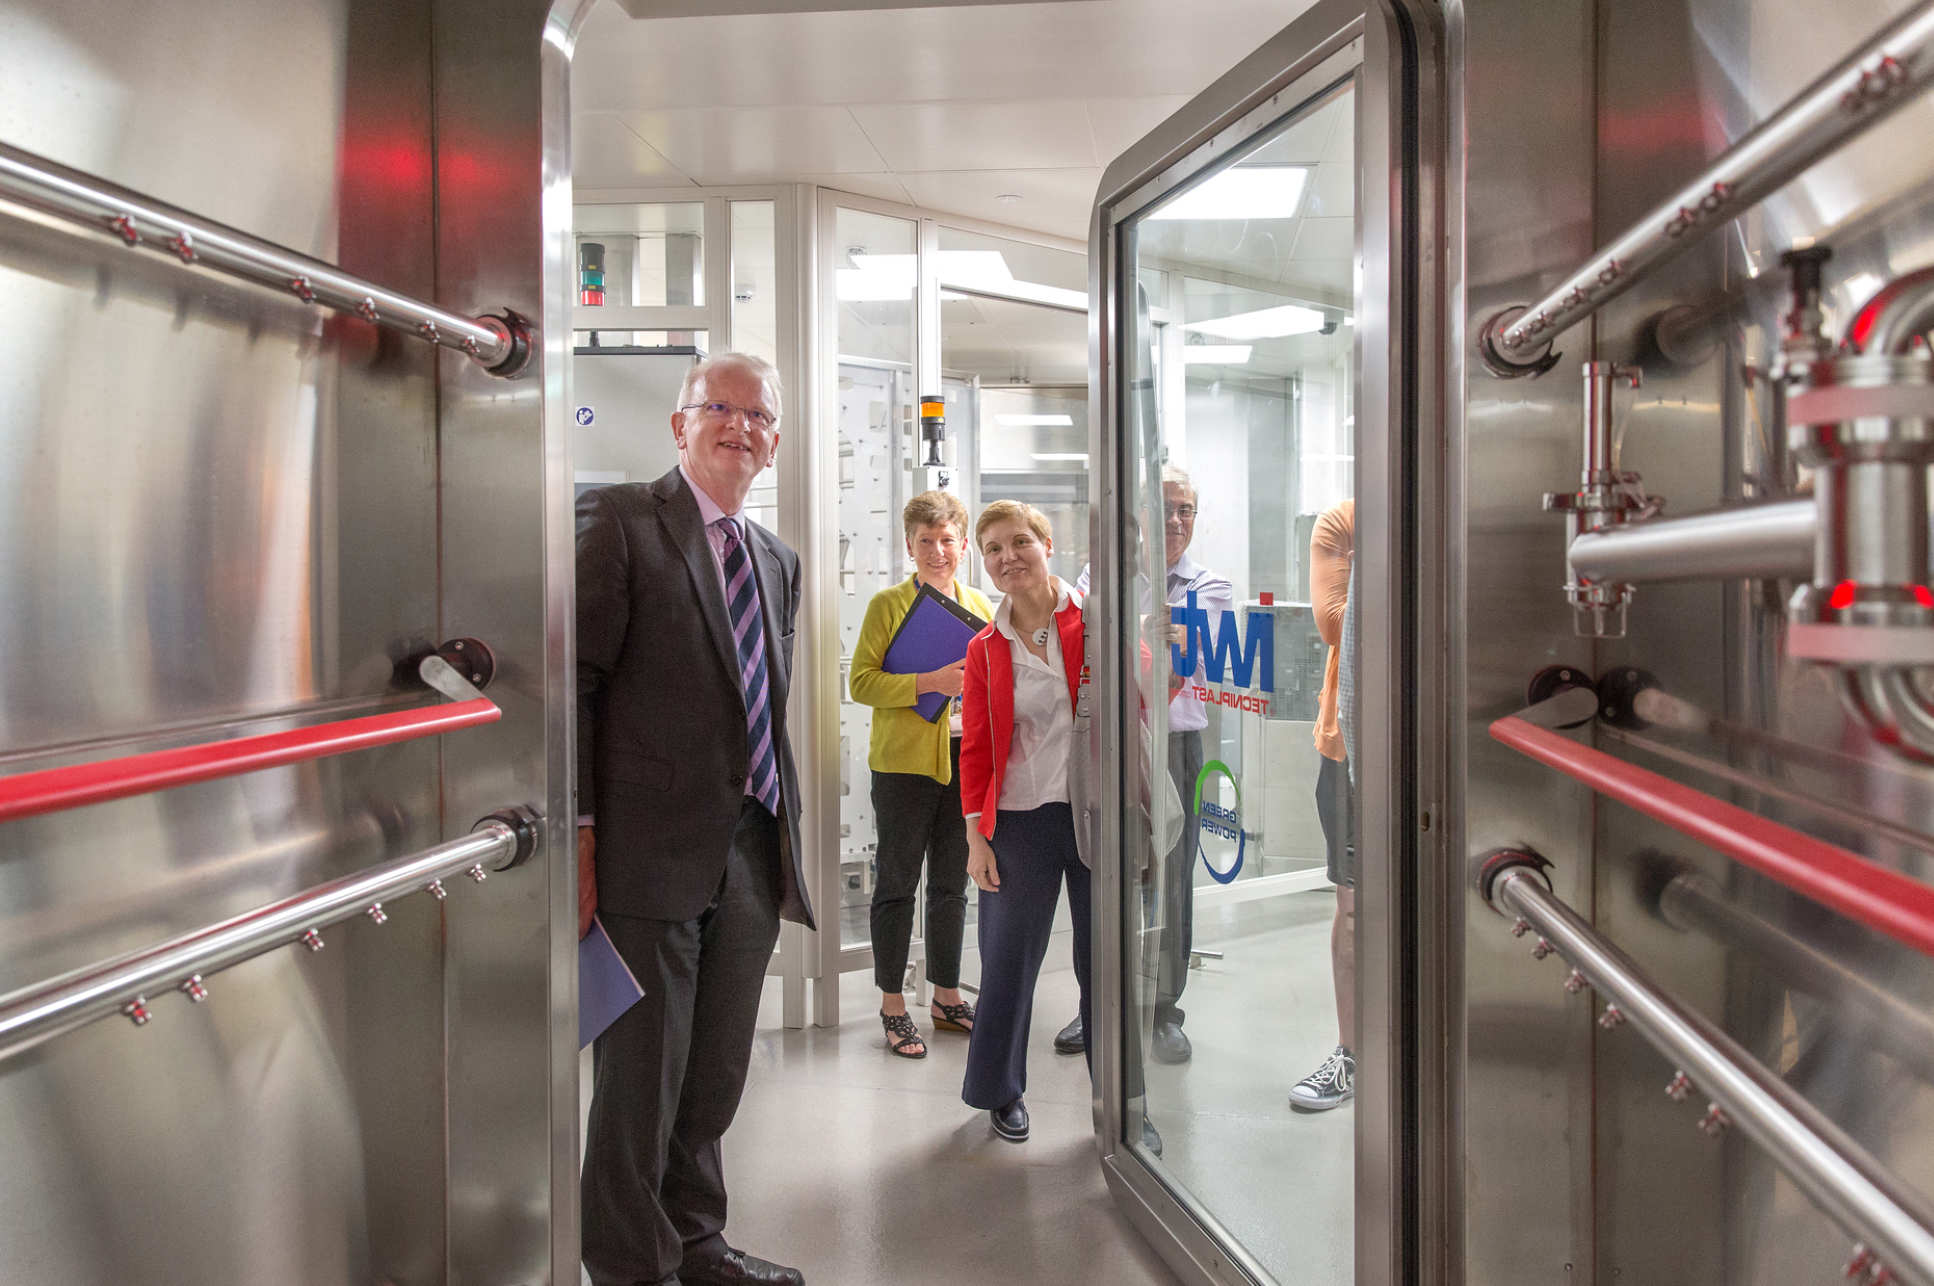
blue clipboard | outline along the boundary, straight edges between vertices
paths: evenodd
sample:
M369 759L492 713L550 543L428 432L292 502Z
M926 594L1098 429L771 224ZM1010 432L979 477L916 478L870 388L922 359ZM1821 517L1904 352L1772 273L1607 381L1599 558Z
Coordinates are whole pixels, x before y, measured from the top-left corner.
M913 602L883 654L881 669L890 674L917 674L943 668L965 659L968 642L988 624L955 600L921 582ZM913 707L921 717L932 723L944 716L951 699L940 692L921 694Z
M580 1048L586 1047L643 996L643 989L609 938L600 921L594 916L591 931L579 942L579 1018Z

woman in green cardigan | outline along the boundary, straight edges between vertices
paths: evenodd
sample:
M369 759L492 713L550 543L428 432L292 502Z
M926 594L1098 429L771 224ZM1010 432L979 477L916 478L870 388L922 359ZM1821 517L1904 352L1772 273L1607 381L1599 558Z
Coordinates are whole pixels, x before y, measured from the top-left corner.
M924 1058L927 1047L907 1010L903 988L922 862L927 868L926 920L927 976L935 991L930 1015L937 1030L971 1031L975 1011L959 992L959 969L964 931L967 845L959 798L960 719L957 702L946 719L928 722L913 708L919 696L935 691L957 699L962 691L962 663L920 674L891 674L880 669L884 653L923 584L949 596L984 620L992 620L993 608L985 596L957 578L969 515L962 501L944 491L930 491L910 499L903 511L904 534L915 572L909 579L872 597L851 660L849 687L854 700L874 707L869 756L877 833L876 880L869 918L877 982L882 994L881 1016L890 1050L901 1057Z

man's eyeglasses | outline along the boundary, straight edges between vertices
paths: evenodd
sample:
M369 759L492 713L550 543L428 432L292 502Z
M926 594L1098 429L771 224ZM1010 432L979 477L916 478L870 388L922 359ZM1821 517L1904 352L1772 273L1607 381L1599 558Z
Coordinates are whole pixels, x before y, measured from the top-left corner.
M681 406L680 411L696 411L713 418L726 419L736 412L743 415L750 426L762 430L770 430L776 425L776 417L763 409L739 407L722 401L709 401Z
M1189 504L1180 504L1178 505L1165 505L1165 519L1178 519L1184 522L1192 522L1197 514L1196 506Z

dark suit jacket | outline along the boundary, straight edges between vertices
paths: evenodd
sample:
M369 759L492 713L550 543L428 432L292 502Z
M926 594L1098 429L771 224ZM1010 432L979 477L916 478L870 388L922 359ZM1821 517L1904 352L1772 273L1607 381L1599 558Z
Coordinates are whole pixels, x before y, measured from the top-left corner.
M612 912L653 919L690 920L703 914L719 886L743 802L749 750L740 674L721 583L695 497L677 468L654 482L612 485L586 493L577 504L578 811L594 815L599 906ZM799 786L787 732L786 711L800 584L798 556L765 528L745 523L764 619L774 743L780 766L782 917L814 926L799 856Z

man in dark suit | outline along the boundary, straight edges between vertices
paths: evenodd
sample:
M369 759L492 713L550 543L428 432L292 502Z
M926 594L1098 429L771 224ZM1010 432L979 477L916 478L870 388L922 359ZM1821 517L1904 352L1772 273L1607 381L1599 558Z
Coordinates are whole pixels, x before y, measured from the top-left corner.
M796 554L741 513L748 488L776 455L781 395L777 371L758 357L729 353L694 366L670 421L681 464L655 482L608 486L582 496L577 508L578 748L580 932L588 932L593 911L643 987L645 997L598 1038L583 1183L583 1259L595 1286L804 1282L801 1273L731 1249L723 1238L726 1204L720 1141L740 1103L763 980L782 918L813 926L799 860L798 784L787 736L786 706L801 578Z

